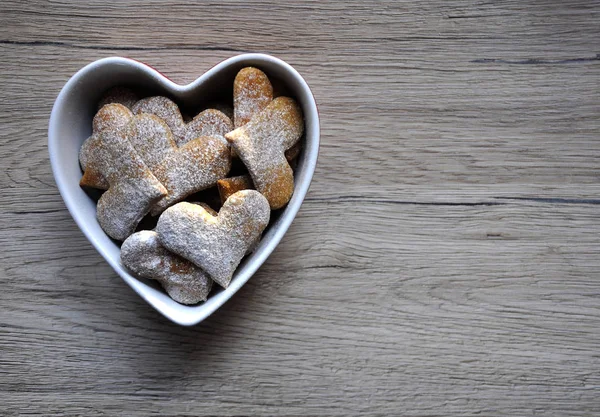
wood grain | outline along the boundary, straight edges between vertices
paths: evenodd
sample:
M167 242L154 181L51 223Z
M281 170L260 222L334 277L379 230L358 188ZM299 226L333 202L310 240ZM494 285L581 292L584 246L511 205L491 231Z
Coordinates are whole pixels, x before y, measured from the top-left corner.
M0 243L2 250L0 308L0 415L142 415L372 415L395 414L420 416L497 415L591 416L600 413L600 236L598 163L600 156L600 3L592 1L477 2L435 1L397 1L344 3L309 1L285 5L263 1L204 3L176 2L4 1L0 5L0 186ZM188 83L222 59L246 51L273 53L295 66L308 81L318 101L322 126L322 145L313 185L296 221L266 264L232 300L205 322L193 328L175 327L139 299L101 259L74 224L56 189L48 162L46 129L51 106L62 85L80 67L103 56L124 55L147 62L180 83Z

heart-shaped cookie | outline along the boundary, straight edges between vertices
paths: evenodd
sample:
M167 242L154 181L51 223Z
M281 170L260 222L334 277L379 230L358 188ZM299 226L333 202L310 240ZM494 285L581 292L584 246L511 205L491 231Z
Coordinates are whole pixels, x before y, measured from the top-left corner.
M220 131L214 132L214 136L200 136L181 145L177 145L169 127L164 120L152 114L142 113L133 117L125 129L125 134L142 159L156 177L164 186L168 192L166 196L157 202L152 210L152 215L158 215L166 208L194 193L216 185L217 181L226 176L231 166L230 149L222 137Z
M190 262L172 253L162 246L155 231L145 230L133 234L126 239L121 248L121 260L126 267L140 277L159 281L171 298L182 304L195 304L206 299L212 287L212 281L205 273Z
M226 143L223 135L233 129L233 124L229 117L219 110L213 109L204 110L186 124L176 103L166 97L160 96L154 96L139 100L132 108L133 113L137 115L145 113L155 115L163 119L171 131L178 146L182 146L195 139L202 136L218 136Z
M231 195L222 207L217 216L213 216L201 206L185 202L179 203L168 209L160 216L156 229L161 244L170 251L192 262L204 271L216 282L224 288L228 286L235 270L248 250L260 236L270 220L270 209L269 204L265 197L256 190L244 190Z
M97 218L104 231L111 237L117 240L124 240L135 231L138 224L151 208L167 196L167 190L143 161L126 136L125 129L110 129L105 131L100 131L89 139L92 143L87 146L94 151L87 156L85 171L81 180L81 185L94 183L99 174L108 184L108 189L100 198L97 205ZM123 106L116 104L111 106Z
M80 162L83 172L88 168L88 161L94 152L94 148L98 143L98 135L123 128L129 123L133 115L127 107L118 103L111 103L102 107L94 117L91 136L83 142L79 156ZM82 186L90 187L107 190L109 185L103 174L96 169L89 172L87 178L80 182Z
M278 97L251 119L248 123L225 135L228 140L249 171L255 186L268 200L272 209L278 209L284 206L292 196L294 189L294 178L293 171L285 156L285 152L297 143L303 132L304 125L301 111L295 100L288 97Z
M262 54L245 54L228 59L218 64L195 81L185 86L178 85L147 65L134 60L116 57L98 60L78 71L66 84L57 98L52 111L49 126L49 154L55 180L66 205L77 224L88 239L119 275L145 300L170 320L183 325L193 325L203 320L230 298L254 273L274 249L285 233L299 209L308 189L317 161L319 141L319 121L316 103L306 82L290 65L274 57ZM283 93L296 99L304 113L306 133L296 170L293 196L277 218L272 220L255 251L239 265L227 289L214 291L206 302L195 306L184 306L173 300L161 290L132 276L120 263L120 247L103 232L96 218L96 203L79 185L81 170L79 163L79 151L84 140L91 135L91 125L99 100L106 91L115 86L130 86L139 91L150 91L172 98L184 108L207 108L213 103L225 100L232 104L233 80L240 69L250 66L259 68L272 79L277 79L288 90Z

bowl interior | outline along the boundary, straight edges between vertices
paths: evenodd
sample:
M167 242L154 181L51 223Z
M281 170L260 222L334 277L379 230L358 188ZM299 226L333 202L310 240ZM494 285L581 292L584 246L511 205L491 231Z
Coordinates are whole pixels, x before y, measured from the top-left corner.
M293 220L308 189L316 163L319 140L319 124L316 103L305 81L291 66L276 58L261 54L247 54L231 58L217 65L195 81L185 86L177 85L155 70L140 62L124 58L108 58L93 62L81 70L70 79L57 98L51 115L49 131L49 152L54 175L59 189L71 214L82 231L99 252L123 279L141 296L166 317L177 323L185 325L195 324L207 317L235 293L250 277L274 249ZM96 218L96 201L78 186L82 173L77 159L82 142L91 134L91 126L98 102L104 92L113 86L129 86L137 90L141 96L166 95L178 103L184 112L193 115L215 103L232 104L232 90L233 80L238 71L245 66L256 66L265 72L273 82L276 94L293 96L301 106L305 117L305 135L295 174L295 189L293 197L286 207L273 214L273 220L266 231L256 251L245 259L238 268L228 289L214 290L207 302L194 306L184 306L172 300L153 281L139 280L128 273L120 263L120 247L101 230Z

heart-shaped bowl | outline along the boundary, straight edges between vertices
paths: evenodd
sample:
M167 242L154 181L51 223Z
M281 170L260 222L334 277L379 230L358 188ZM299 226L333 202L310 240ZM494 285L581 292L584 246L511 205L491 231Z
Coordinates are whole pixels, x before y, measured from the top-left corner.
M295 217L307 192L316 166L320 137L319 117L315 100L307 83L293 67L278 58L263 54L243 54L225 60L188 85L178 85L154 69L138 61L120 57L104 58L91 63L74 74L60 92L53 107L49 123L49 153L54 177L61 195L74 220L90 242L127 284L153 307L170 320L181 325L194 325L205 319L237 292L264 262L280 241ZM207 301L195 306L184 306L172 300L154 282L133 277L120 263L120 246L103 232L96 218L96 202L78 185L82 174L79 164L78 155L82 143L91 133L92 120L97 108L97 103L105 91L114 86L131 86L149 95L162 94L170 97L185 109L198 109L224 97L228 97L231 103L233 81L238 71L245 66L254 66L264 71L273 82L274 86L297 100L303 111L305 119L305 136L295 173L295 187L293 195L287 206L278 213L265 232L257 249L240 264L228 288L213 290Z

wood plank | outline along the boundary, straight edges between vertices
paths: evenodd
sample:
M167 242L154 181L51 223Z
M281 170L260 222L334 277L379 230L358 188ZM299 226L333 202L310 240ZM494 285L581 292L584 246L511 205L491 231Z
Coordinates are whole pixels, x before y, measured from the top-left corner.
M594 199L600 190L595 161L600 156L598 115L600 108L597 98L599 93L600 65L594 62L550 65L541 70L535 65L516 65L490 78L486 70L477 70L478 63L467 74L418 72L404 78L401 86L393 87L393 75L389 84L377 82L345 83L337 79L337 68L315 70L309 59L290 53L281 57L292 62L306 77L318 99L322 123L322 144L319 163L312 192L320 198L372 194L402 201L488 201L497 197L570 198ZM24 141L11 139L16 135L23 134L25 125L20 116L27 118L39 140L25 145L36 149L39 158L45 158L45 134L49 110L63 83L80 67L98 57L112 55L115 51L83 51L52 46L27 46L3 45L0 49L6 58L4 65L16 65L18 72L8 66L1 71L11 82L7 86L7 94L14 99L0 104L9 150L21 149ZM169 72L172 52L132 52L126 55L149 63L183 83L189 81L232 53L223 51L210 53L204 61L186 57L187 51L178 51L177 60L189 63ZM389 66L367 70L359 63L349 64L350 72L381 79L393 69ZM6 171L3 175L29 175L19 170L19 174ZM48 78L39 76L39 71L48 71ZM38 169L48 169L44 164L35 164ZM65 61L55 61L57 55L63 56ZM480 87L472 88L479 78Z
M6 253L3 274L12 284L3 292L12 309L0 312L3 335L2 368L17 376L18 384L2 382L5 404L20 404L26 392L43 402L61 394L74 404L108 404L111 392L136 393L135 400L128 398L124 411L143 413L150 401L154 410L185 415L201 393L207 394L214 413L243 413L250 404L259 413L292 414L310 410L337 414L366 410L391 411L400 404L418 414L431 413L446 397L454 400L443 409L450 413L508 410L515 414L542 410L550 400L553 413L565 412L577 404L582 413L596 408L594 388L598 384L597 329L600 311L596 300L600 287L595 275L600 263L594 255L599 229L596 205L505 204L497 206L357 205L308 203L277 251L253 279L225 308L196 329L178 329L145 306L79 237L61 250L46 247L49 239L60 239L55 230L74 229L64 212L43 214L50 230L33 230L21 236L24 242ZM17 254L28 240L29 264L17 264L24 254ZM25 230L28 218L14 219L14 229ZM32 373L23 364L45 364ZM175 393L182 402L173 405L167 393ZM328 215L326 239L319 226ZM27 350L10 343L28 340ZM2 230L2 241L10 231ZM348 228L348 215L354 220Z

